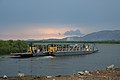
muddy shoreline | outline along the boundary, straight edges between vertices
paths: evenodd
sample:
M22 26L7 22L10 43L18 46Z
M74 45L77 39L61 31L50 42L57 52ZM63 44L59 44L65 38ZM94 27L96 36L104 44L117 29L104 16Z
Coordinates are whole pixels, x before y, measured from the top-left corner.
M50 76L39 76L25 75L21 73L20 73L16 76L8 77L10 76L5 75L0 77L0 80L120 80L120 68L116 68L112 69L103 70L89 71L81 71L77 73L69 75L64 75Z

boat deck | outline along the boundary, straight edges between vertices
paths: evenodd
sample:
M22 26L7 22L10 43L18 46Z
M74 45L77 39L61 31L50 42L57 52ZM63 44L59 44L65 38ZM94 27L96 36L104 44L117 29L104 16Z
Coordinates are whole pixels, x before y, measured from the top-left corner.
M98 52L98 50L94 45L88 44L73 44L75 45L71 44L62 44L64 45L60 44L49 44L45 45L34 45L33 47L33 45L29 48L29 52L23 53L14 53L11 55L23 57L27 57L42 56L50 56L48 55L53 56L68 55L77 55L75 54L79 55L77 54L81 55L90 54L97 52Z

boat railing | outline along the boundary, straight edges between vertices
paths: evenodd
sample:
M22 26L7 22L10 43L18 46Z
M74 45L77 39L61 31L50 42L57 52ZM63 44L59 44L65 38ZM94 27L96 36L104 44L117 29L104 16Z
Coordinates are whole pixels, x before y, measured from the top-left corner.
M35 53L44 53L49 52L49 48L51 47L55 48L56 46L56 49L52 52L70 52L83 51L93 51L98 50L96 46L94 45L96 44L76 44L78 45L74 44L76 45L63 45L51 46L49 45L48 47L44 46L33 51Z

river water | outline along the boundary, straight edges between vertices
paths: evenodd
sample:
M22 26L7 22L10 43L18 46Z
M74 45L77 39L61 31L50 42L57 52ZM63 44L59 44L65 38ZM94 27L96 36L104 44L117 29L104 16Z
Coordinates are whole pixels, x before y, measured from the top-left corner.
M106 67L107 66L113 64L117 67L120 67L120 44L96 44L99 50L99 52L87 55L81 55L63 56L54 57L50 56L41 57L23 58L12 58L8 55L4 56L0 56L0 76L6 75L10 76L14 76L18 74L19 73L21 73L33 75L58 75L78 73L76 72L84 70L88 70L93 71L91 70L105 69Z

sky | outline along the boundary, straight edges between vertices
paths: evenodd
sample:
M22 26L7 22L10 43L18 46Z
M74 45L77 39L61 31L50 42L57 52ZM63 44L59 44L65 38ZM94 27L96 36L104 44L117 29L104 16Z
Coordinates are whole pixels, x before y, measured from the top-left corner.
M0 0L0 39L6 40L11 39L18 39L22 40L33 39L39 40L40 39L59 38L58 39L74 35L77 30L78 35L77 33L77 36L81 36L81 34L85 35L90 33L99 31L104 30L120 30L120 0ZM67 31L68 35L65 35ZM69 31L70 33L70 34L68 33Z

